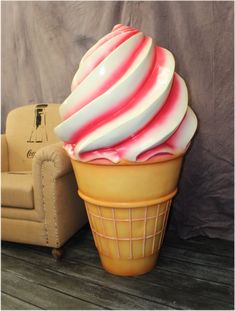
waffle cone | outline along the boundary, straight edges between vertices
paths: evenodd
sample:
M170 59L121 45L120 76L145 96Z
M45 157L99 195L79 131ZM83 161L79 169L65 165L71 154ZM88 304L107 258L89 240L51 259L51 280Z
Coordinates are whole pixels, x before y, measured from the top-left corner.
M183 156L183 155L166 160L140 163L122 163L113 165L86 163L71 159L79 189L78 193L85 202L87 212L94 239L104 268L111 273L119 275L136 275L143 274L151 270L155 266L165 232L171 201L177 191L177 187Z

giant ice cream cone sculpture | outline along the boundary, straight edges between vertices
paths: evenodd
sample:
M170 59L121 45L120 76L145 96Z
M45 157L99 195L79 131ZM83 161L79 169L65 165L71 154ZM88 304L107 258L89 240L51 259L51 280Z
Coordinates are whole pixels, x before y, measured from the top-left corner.
M197 119L192 109L188 107L188 93L184 80L174 72L175 63L173 56L169 51L154 45L151 39L136 29L121 25L116 25L112 32L96 43L83 57L72 83L72 92L61 106L60 111L63 121L55 130L58 136L65 141L65 148L71 158L79 189L78 193L84 199L95 242L104 268L112 273L122 275L133 275L142 274L149 271L154 267L163 239L172 198L176 194L182 159L197 127Z

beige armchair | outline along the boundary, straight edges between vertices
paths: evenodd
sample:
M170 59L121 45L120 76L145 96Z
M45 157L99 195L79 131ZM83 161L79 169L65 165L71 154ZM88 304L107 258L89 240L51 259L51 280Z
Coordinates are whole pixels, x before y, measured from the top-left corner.
M36 104L21 107L11 111L8 115L6 125L6 134L1 135L1 166L2 240L46 246L53 248L52 253L54 257L60 257L62 254L62 245L77 231L88 221L83 203L77 194L77 186L70 161L62 146L53 132L53 128L61 121L58 112L58 104Z

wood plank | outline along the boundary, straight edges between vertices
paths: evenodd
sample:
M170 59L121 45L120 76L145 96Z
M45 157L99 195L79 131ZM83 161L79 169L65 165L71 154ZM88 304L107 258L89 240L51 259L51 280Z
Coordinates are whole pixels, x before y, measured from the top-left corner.
M223 240L219 239L213 239L206 237L201 237L201 236L185 240L180 238L175 231L167 230L163 245L164 245L180 249L190 250L196 252L213 255L224 257L234 258L234 246L232 241ZM89 224L87 224L80 230L79 230L69 242L75 240L73 239L78 239L93 240L93 238Z
M151 300L156 300L164 304L167 304L175 308L192 309L213 309L219 305L220 309L227 309L231 304L220 301L216 301L207 297L206 299L202 300L195 299L195 293L190 290L186 291L182 291L175 287L171 288L157 284L152 284L145 282L140 278L126 278L114 276L106 272L102 269L90 266L81 262L74 262L70 261L69 264L65 262L61 262L56 268L56 270L67 275L86 280L86 283L95 280L96 283L102 286L107 286L110 288L126 292L126 293L142 297ZM26 250L24 255L21 251L17 254L26 260L32 260L35 264L37 255L40 257L39 261L46 267L48 267L48 259L46 254L33 254L29 256ZM50 265L50 269L53 269L54 265ZM43 262L43 256L45 257Z
M227 281L227 275L229 281L230 279L229 285L219 283L217 277L216 281L208 280L208 276L206 276L207 281L199 278L202 277L202 268L199 266L200 277L191 276L189 279L188 274L184 272L184 263L180 261L180 264L183 268L179 271L175 271L174 267L169 265L167 271L165 266L159 267L159 265L150 273L144 276L141 276L142 279L153 282L157 280L158 284L162 284L175 287L179 289L184 290L189 289L199 291L201 295L205 296L210 297L216 300L220 300L225 302L229 300L231 304L233 302L233 276L231 271L226 271L222 274L223 280ZM79 242L77 239L77 245L67 252L67 258L72 258L70 259L76 260L76 258L85 262L87 261L87 255L91 258L91 249L93 242L91 242L89 246L82 240ZM96 252L93 258L89 261L97 266L101 266L98 260L98 256ZM210 274L210 268L209 265L207 269L207 274ZM193 270L194 272L197 265L193 265L194 269ZM204 274L202 278L205 278ZM220 267L223 272L224 270ZM196 275L198 276L198 271ZM217 275L217 269L216 272Z
M218 256L234 258L234 246L232 241L223 240L219 239L213 239L205 237L197 237L185 240L181 239L177 236L176 232L168 230L166 234L166 236L164 240L164 244L175 247L180 248L191 250L196 250L201 253L214 254Z
M189 278L187 274L185 276L184 271L173 270L169 269L165 270L165 267L158 267L150 273L140 277L143 282L154 283L158 282L158 285L172 286L183 291L188 290L200 293L200 296L208 297L215 300L219 300L231 306L233 303L233 284L230 277L230 287L225 284L221 284L217 282L201 280L200 278ZM102 269L100 264L98 255L95 249L92 237L86 226L79 234L68 243L67 243L64 261L69 265L71 260L76 264L80 265L89 263L89 265L92 265L97 268ZM178 253L178 259L182 259L179 255L183 255L183 260L180 264L186 260L189 260L191 255L195 256L196 252L191 251L186 253L186 257L183 249L177 249ZM32 251L36 249L50 256L50 250L44 247L24 246L27 249ZM217 255L214 256L206 253L202 256L206 255L206 265L209 265L209 259L214 260L217 258L217 263L215 260L215 265L220 265L220 260ZM167 246L166 249L172 249L172 258L174 254L173 252L176 248ZM225 262L225 269L228 262L229 264L232 258L225 258L229 261ZM228 274L227 270L224 275ZM8 246L12 244L13 243L9 243Z
M161 250L161 256L173 259L177 259L179 260L211 267L215 267L220 269L232 271L234 270L234 266L233 259L232 257L226 257L220 256L213 254L201 253L201 252L194 249L193 251L191 250L175 247L170 246L166 244L164 244Z
M13 293L15 297L31 304L39 307L43 309L51 309L74 310L101 309L101 308L92 303L75 298L47 287L42 286L36 283L26 280L23 275L19 276L18 274L13 271L4 271L3 269L2 274L2 287L7 294ZM38 270L34 270L36 275L38 274Z
M112 308L113 309L169 309L171 308L155 301L150 301L137 297L133 295L129 295L116 289L112 289L105 286L105 279L103 280L103 284L94 283L95 275L93 274L89 279L79 274L74 275L70 274L59 273L61 266L65 265L69 269L68 264L62 262L57 264L54 259L43 254L39 257L35 256L35 254L28 251L18 253L19 256L24 254L25 260L19 259L16 257L12 257L5 255L3 250L2 259L2 271L10 271L19 275L27 280L35 283L61 292L86 301L90 301L100 306L104 309ZM50 263L54 270L47 268ZM35 264L37 258L41 265ZM44 267L44 261L46 265ZM36 273L39 271L40 269L40 273Z
M22 300L15 297L4 292L2 292L1 295L1 310L40 310L40 308Z
M189 290L197 291L200 295L217 300L228 302L228 300L233 304L233 281L230 282L229 286L226 284L220 284L220 283L191 276L190 279L187 273L183 273L185 270L178 272L171 268L167 270L164 266L160 268L158 264L157 264L156 268L149 273L139 277L143 281L144 281L175 288L185 291ZM97 251L94 251L89 248L80 247L79 249L72 249L68 251L66 257L66 261L71 260L80 263L78 262L88 263L94 266L102 269L100 261L98 255ZM231 279L232 281L232 277L231 272L226 271L225 276L223 275L226 279L226 275L231 275ZM184 267L184 264L180 263L180 265Z
M217 254L213 253L200 252L200 247L197 245L191 243L191 247L184 249L184 241L180 239L181 243L178 240L178 244L175 245L164 242L161 251L161 257L168 257L172 259L177 259L191 263L199 264L203 265L207 265L210 267L216 267L222 269L234 270L234 264L233 257L227 256L222 256L219 252L221 248L217 251ZM79 246L82 243L92 245L94 245L93 238L91 233L87 226L69 242L72 243L78 243ZM230 242L227 246L227 252L230 246L230 253L232 253L233 248ZM170 240L171 236L170 234L167 240ZM207 239L204 241L207 242ZM214 243L215 241L211 242Z
M198 271L197 272L197 277L194 276L189 279L187 271L185 275L184 263L180 262L181 267L183 264L183 269L179 270L180 269L175 270L175 265L168 265L167 267L158 265L155 270L150 273L146 275L141 277L144 281L150 282L154 282L155 277L159 285L172 286L182 290L186 290L187 288L191 288L193 290L197 290L199 287L200 294L214 299L219 300L226 302L228 298L232 304L233 287L232 276L231 272L229 273L230 283L231 286L226 286L228 285L218 283L218 278L215 283L212 279L208 280L208 276L205 276L207 280L199 279L202 277L200 273L198 278ZM81 261L84 263L88 263L97 267L101 267L98 255L95 249L94 244L92 240L87 244L88 240L78 239L73 239L67 246L67 251L65 259L69 259ZM226 280L228 272L226 271L222 275ZM39 250L44 251L49 251L45 248L39 247ZM191 269L194 271L197 266L193 265L194 269ZM84 234L91 235L85 231ZM211 270L208 270L209 275ZM199 272L203 272L200 270L199 268ZM188 270L190 271L190 266Z
M223 262L223 258L216 256L218 255L203 254L201 258L199 253L190 251L188 252L181 249L171 248L164 246L160 255L158 265L158 269L165 270L170 272L183 274L195 278L205 280L212 282L223 283L229 285L233 284L233 275L231 272L233 269L233 262L231 258L224 258L224 265ZM89 257L90 263L96 265L98 260L98 265L100 265L97 253L96 252L93 240L91 233L87 230L87 226L80 233L69 242L66 248L70 248L70 256L74 253L73 259L78 255L76 249L87 249L89 252ZM79 252L79 255L84 257L81 258L84 262L87 260L86 255ZM94 258L91 255L91 250L95 250ZM42 251L46 250L45 248L41 248ZM168 252L165 257L166 249ZM231 270L228 274L227 269ZM191 262L193 264L191 267ZM207 265L204 267L202 266Z
M164 255L164 251L160 253L157 267L172 272L180 273L188 276L194 278L202 279L207 281L221 283L229 285L233 284L233 274L230 268L228 271L222 264L218 268L216 265L210 264L209 259L212 259L212 257L207 257L208 260L203 264L196 261L198 260L189 260L189 255L186 261L178 255L176 250L176 259L173 253L171 259ZM76 238L76 241L74 238L67 246L71 248L70 252L74 252L78 254L79 250L82 249L91 250L91 249L95 250L94 242L90 238L86 240ZM95 264L96 259L92 259ZM216 256L216 260L218 261L218 257ZM83 260L87 260L87 258L83 258ZM82 255L86 256L86 253ZM192 253L190 255L194 256ZM85 235L88 236L88 234Z
M189 277L195 277L200 279L219 283L228 285L232 285L233 283L233 273L223 269L218 269L214 267L210 267L197 264L193 264L185 262L186 261L175 260L168 258L164 258L160 256L158 262L158 267L160 267L165 270L170 271L181 273L188 276Z
M200 295L217 300L226 302L230 299L231 304L233 301L233 283L231 282L230 286L216 282L205 280L199 279L201 278L191 277L189 278L187 274L180 273L171 270L169 271L162 268L157 265L156 268L149 273L142 276L137 277L143 281L150 282L156 284L179 289L185 291L190 290L190 291L194 290L201 293ZM91 250L82 248L78 249L75 249L68 252L65 259L66 261L71 260L80 264L80 262L87 263L89 258L89 264L102 269L102 268L97 251L91 254Z

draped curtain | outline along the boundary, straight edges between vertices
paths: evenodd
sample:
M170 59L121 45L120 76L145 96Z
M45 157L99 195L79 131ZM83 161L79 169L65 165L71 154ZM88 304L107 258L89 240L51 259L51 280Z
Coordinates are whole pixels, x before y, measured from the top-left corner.
M170 229L175 229L182 239L200 235L233 240L233 71L233 23L234 15L233 2L174 1L97 1L93 2L79 1L52 1L2 2L2 131L4 132L7 113L14 108L34 102L61 102L68 96L72 78L84 53L100 38L111 30L115 24L122 23L135 27L152 37L157 44L168 49L174 54L176 62L176 70L186 81L189 92L189 103L199 118L199 127L192 145L184 161L184 165L180 180L179 191L173 203L170 220Z

